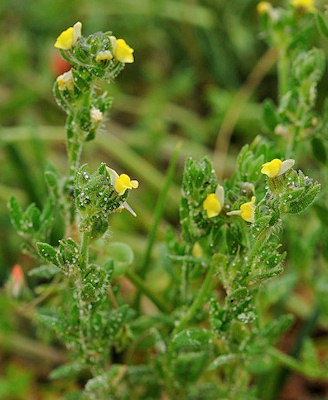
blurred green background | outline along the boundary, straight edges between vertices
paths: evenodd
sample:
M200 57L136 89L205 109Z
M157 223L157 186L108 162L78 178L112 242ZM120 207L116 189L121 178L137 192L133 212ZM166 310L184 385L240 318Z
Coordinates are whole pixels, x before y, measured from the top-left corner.
M151 224L157 196L161 189L168 162L177 143L183 141L175 182L171 188L166 206L165 217L160 224L158 244L162 242L168 224L177 225L180 180L184 159L188 156L200 157L209 153L216 161L215 166L219 176L228 176L234 169L235 156L244 143L248 143L261 133L261 102L267 97L276 98L275 52L269 51L262 40L256 12L256 0L1 0L0 5L0 161L2 166L0 184L0 287L5 283L13 265L19 262L27 272L33 260L27 259L20 250L21 241L10 224L6 204L11 194L15 194L23 206L30 203L43 204L46 195L43 173L48 162L53 163L64 175L67 167L65 149L65 115L56 104L52 95L52 85L57 75L63 72L63 65L53 44L59 33L79 20L83 23L83 33L87 35L100 30L111 31L135 49L135 63L127 66L116 82L107 88L115 99L106 127L93 143L86 145L83 161L88 162L91 168L103 162L139 180L142 186L131 198L131 204L139 218L133 219L127 212L112 218L113 239L129 243L135 252L137 259L144 249ZM46 382L47 370L36 372L39 382L20 358L0 352L0 399L46 399L59 398L60 382L54 390L42 389ZM12 315L12 304L4 298L0 299L0 331L7 332L32 330L27 321L17 324ZM28 341L21 350L21 336L16 343L16 354L34 344ZM313 31L313 43L327 49L327 43L318 43L318 33ZM217 143L228 156L213 155ZM322 97L327 90L328 83L323 82L320 89ZM49 353L49 364L56 363L56 356ZM27 351L30 358L38 359L37 353ZM160 254L162 245L156 245L155 253ZM52 349L40 347L46 354Z

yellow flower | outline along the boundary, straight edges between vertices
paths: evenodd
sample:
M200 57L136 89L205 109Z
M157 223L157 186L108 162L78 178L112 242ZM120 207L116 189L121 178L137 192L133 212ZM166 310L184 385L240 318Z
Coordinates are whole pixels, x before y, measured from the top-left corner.
M262 15L263 14L268 14L272 8L271 4L269 2L265 1L261 1L257 6L257 10L258 14Z
M255 211L256 207L255 204L256 198L257 197L253 196L250 202L247 202L241 205L239 210L232 211L227 213L227 215L231 216L232 215L238 215L246 221L249 222L254 223L255 219Z
M220 214L224 204L224 188L220 185L218 185L215 193L208 194L206 198L203 203L203 208L207 213L207 217L210 218L214 217Z
M139 184L140 183L136 180L131 180L129 176L126 174L121 174L117 179L115 182L114 188L119 195L123 195L127 189L129 189L138 188Z
M246 221L249 222L254 223L255 208L256 208L255 204L256 198L257 197L253 196L250 202L245 203L240 206L240 210L241 212L240 216Z
M74 88L74 81L73 76L71 70L67 72L66 72L59 76L58 76L56 80L59 88L62 91L66 89L71 90L75 89Z
M199 243L197 242L195 242L195 243L192 250L192 255L196 258L201 258L203 253L202 250L202 249Z
M314 0L292 0L291 3L293 7L302 9L303 10L306 12L313 13L317 10L316 9L314 6Z
M97 62L101 61L108 60L112 59L113 57L112 53L108 50L104 51L102 51L97 54L96 59Z
M135 180L131 181L129 177L125 174L123 174L119 176L116 171L112 169L107 166L106 169L107 171L110 176L111 183L114 187L115 189L118 193L120 195L124 194L127 189L137 188L139 186L139 182ZM132 215L136 217L136 214L126 201L124 201L117 210L117 211L121 211L123 208L130 212ZM120 193L118 189L122 189ZM128 178L128 179L124 178L124 176ZM127 185L123 185L127 183L129 184ZM127 186L125 187L123 189L123 186Z
M115 190L120 196L124 194L127 189L129 189L138 188L139 184L140 183L136 180L131 180L129 176L125 174L118 175L116 171L108 167L106 167L108 173L109 173L111 180L112 185L113 185Z
M61 33L58 37L54 45L54 47L65 50L69 50L75 45L77 41L81 36L81 32L82 26L81 22L77 22L73 27L70 27Z
M293 166L295 162L293 159L289 159L284 161L282 161L279 159L273 159L273 160L262 165L261 173L265 174L266 175L270 178L274 178L283 174L293 167Z
M124 63L133 63L134 61L133 52L135 51L129 46L128 46L124 39L117 39L113 36L111 36L110 39L111 40L114 57L117 61Z

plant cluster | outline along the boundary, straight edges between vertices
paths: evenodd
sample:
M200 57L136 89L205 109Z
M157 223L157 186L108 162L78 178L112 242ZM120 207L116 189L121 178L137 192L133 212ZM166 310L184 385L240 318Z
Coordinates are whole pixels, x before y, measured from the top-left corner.
M93 172L79 162L84 143L94 139L103 123L111 103L109 95L99 89L99 80L113 81L126 64L133 62L133 51L123 39L118 39L108 32L82 36L80 21L58 36L55 45L72 66L71 70L58 77L54 85L54 95L59 105L67 114L67 148L69 163L69 175L62 178L53 166L45 174L49 192L48 201L42 210L33 204L23 211L14 196L9 203L12 222L25 241L24 249L37 259L39 264L30 274L36 279L47 279L55 295L38 309L38 322L52 329L69 350L71 361L55 369L51 375L53 379L80 376L86 382L82 391L65 394L65 399L106 400L143 399L270 400L262 383L280 364L313 378L324 378L328 372L328 364L321 362L310 339L304 344L301 358L285 354L276 348L277 341L293 322L292 315L269 315L274 302L269 294L271 282L284 271L288 247L282 238L284 228L326 191L321 185L298 168L309 146L318 162L326 164L326 144L327 106L321 114L315 110L317 86L325 70L325 55L320 49L307 49L309 30L316 22L324 35L328 36L328 27L324 17L315 8L312 1L293 0L287 9L275 8L266 1L258 5L264 36L278 51L279 100L276 106L271 99L263 104L264 129L270 134L269 138L258 137L249 145L244 146L238 155L235 172L229 179L219 182L213 165L207 156L200 160L188 159L185 164L181 189L179 231L169 229L166 236L166 247L163 253L163 272L168 278L168 285L158 294L146 278L150 265L149 254L135 272L125 267L132 262L133 256L128 244L108 242L110 214L127 210L135 216L127 201L128 191L138 187L138 182L125 174L120 175L103 163ZM155 216L154 229L162 211L161 202L165 201L176 161L176 154L172 160ZM138 288L134 303L126 300L120 285L122 274ZM62 236L54 246L51 241L51 234L58 219L63 223ZM156 306L156 313L144 312L139 302L142 294ZM327 214L325 206L318 202L318 213ZM317 227L319 234L327 235L326 226Z

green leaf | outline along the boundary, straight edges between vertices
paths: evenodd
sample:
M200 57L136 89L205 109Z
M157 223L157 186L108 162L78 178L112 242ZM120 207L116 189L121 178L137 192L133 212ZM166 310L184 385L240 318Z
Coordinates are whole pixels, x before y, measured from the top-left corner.
M209 365L208 370L213 370L217 368L225 365L234 364L238 361L240 360L240 355L236 354L223 354L225 355L221 355L218 357Z
M294 61L292 66L293 74L299 82L308 81L315 83L319 81L323 74L325 70L326 58L322 49L313 48L310 50L299 54Z
M202 328L190 328L185 330L184 330L179 333L173 337L171 344L173 349L177 351L184 350L194 351L208 347L212 342L212 331Z
M288 212L293 214L297 214L303 211L308 207L311 205L311 204L315 199L320 191L321 187L320 183L315 183L312 187L308 188L302 196L298 199L294 201L291 201L288 205L289 207Z
M32 203L27 209L24 214L25 222L27 228L26 229L27 232L36 232L39 230L40 226L40 219L41 213L34 203Z
M328 25L325 19L325 16L319 11L317 11L316 14L316 22L319 30L322 34L324 36L328 38Z
M58 259L61 265L64 266L78 265L79 263L79 258L80 254L79 251L79 246L71 239L63 239L59 241L58 255Z
M105 329L107 335L110 340L114 340L117 334L125 323L128 315L129 307L128 305L124 305L118 308L118 310L114 310L110 312Z
M23 217L23 212L15 197L11 195L8 205L11 221L17 231L21 232L22 231Z
M282 333L283 333L290 327L294 320L294 316L292 315L284 315L274 320L269 322L264 328L260 334L266 337L267 337L271 340L273 340L280 337Z
M42 266L35 268L29 271L28 275L32 277L43 278L51 278L56 275L59 271L60 270L56 267L47 265L42 265Z
M63 365L62 365L55 369L50 373L50 377L51 379L55 379L66 378L74 376L78 373L83 370L84 366L78 362L74 361L74 362L67 363Z
M55 265L58 266L59 264L57 257L57 249L46 243L39 242L35 245L37 245L38 252L40 256L42 259Z

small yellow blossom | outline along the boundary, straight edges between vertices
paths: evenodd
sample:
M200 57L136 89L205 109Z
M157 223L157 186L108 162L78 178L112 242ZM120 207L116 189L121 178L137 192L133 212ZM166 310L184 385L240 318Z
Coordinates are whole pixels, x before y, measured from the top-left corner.
M202 249L199 243L197 242L195 242L195 243L192 250L192 255L196 258L201 258L203 254Z
M306 12L313 13L317 10L316 9L314 6L314 0L292 0L291 3L293 7L302 9L303 10Z
M272 6L269 2L265 1L261 1L257 6L257 10L258 14L263 15L263 14L267 14L271 11L272 7Z
M70 71L66 72L61 75L57 77L56 81L60 90L62 91L66 89L69 90L73 90L74 88L74 81L71 69Z
M241 212L240 216L246 221L249 222L254 223L255 210L256 206L255 205L256 198L257 197L253 196L250 202L245 203L240 206L240 210Z
M209 193L203 203L203 208L207 213L207 217L210 218L217 216L221 211L222 208L218 199L215 193L211 193L210 195Z
M125 174L118 175L116 171L108 167L106 167L107 171L109 174L111 179L111 183L114 187L115 190L120 196L124 194L127 189L129 189L138 188L139 184L140 183L136 180L131 180L129 176Z
M125 41L124 39L118 39L113 36L110 37L110 38L112 45L114 58L118 61L124 63L133 63L134 61L133 53L134 51Z
M92 122L96 124L102 121L103 119L103 113L98 109L93 107L90 112L90 117Z
M81 36L81 32L82 26L81 22L77 22L73 27L70 27L61 33L58 37L54 45L54 47L65 50L69 50L75 45L77 41Z
M118 193L120 195L124 194L127 188L128 189L136 188L139 186L139 182L135 180L131 181L129 177L127 175L123 174L119 176L116 171L106 166L106 169L110 177L111 183L113 185L115 189ZM126 201L124 201L117 210L119 213L123 208L130 212L133 216L136 216L136 214ZM120 193L118 192L116 183L119 179L119 184L117 185L121 185L121 190L125 179L126 183L131 183ZM125 175L128 179L124 178L121 177Z
M265 174L266 175L270 178L274 178L283 174L293 167L293 166L295 162L293 159L289 159L284 161L282 161L279 159L273 159L273 160L262 165L261 173Z
M96 59L97 62L108 60L112 59L113 57L112 53L108 50L104 51L102 51L97 54Z
M220 214L224 204L224 188L220 185L218 185L215 193L208 194L206 198L203 203L203 208L207 213L207 217L210 218L214 217Z
M129 176L126 174L121 174L117 179L115 182L114 188L119 195L123 195L127 189L129 189L138 188L139 184L140 183L136 180L131 180Z
M255 211L256 207L255 204L256 198L257 197L253 196L250 202L247 202L241 205L239 210L232 211L227 213L227 215L231 216L232 215L238 215L246 221L249 222L254 223L255 219Z

